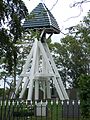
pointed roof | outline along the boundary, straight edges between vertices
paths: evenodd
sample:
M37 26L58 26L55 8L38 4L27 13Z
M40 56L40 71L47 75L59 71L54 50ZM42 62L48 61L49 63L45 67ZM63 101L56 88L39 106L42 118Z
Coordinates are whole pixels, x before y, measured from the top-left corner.
M54 17L52 14L45 5L46 4L40 3L39 3L36 8L32 10L32 12L30 14L30 18L29 18L26 20L25 21L23 25L24 28L34 29L41 30L45 28L46 31L44 32L48 33L52 33L59 34L60 32L60 30L55 18Z

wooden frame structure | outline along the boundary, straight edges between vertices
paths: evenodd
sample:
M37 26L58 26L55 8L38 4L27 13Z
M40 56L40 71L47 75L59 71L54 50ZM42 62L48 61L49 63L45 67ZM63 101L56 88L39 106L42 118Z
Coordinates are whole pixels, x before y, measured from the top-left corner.
M51 98L51 93L50 84L51 80L52 80L57 92L60 99L63 100L69 99L66 91L62 81L55 64L51 54L50 55L50 51L46 42L46 33L48 33L52 35L53 33L57 33L57 35L60 31L57 23L50 11L48 10L46 6L41 3L33 10L32 14L33 13L36 15L35 18L32 19L28 21L25 21L24 27L27 28L32 28L33 26L31 25L34 25L34 27L33 29L37 29L40 33L41 31L40 39L38 40L36 39L31 50L29 55L28 56L25 64L23 67L22 74L21 72L20 78L18 81L17 86L16 84L15 94L13 94L12 98L15 98L16 94L20 93L19 94L19 98L22 99L24 95L27 88L28 88L28 93L27 100L32 100L33 93L34 91L34 99L37 100L39 99L39 93L40 95L39 88L43 91L43 98L41 99L47 99ZM22 83L23 82L22 90L20 92L20 87ZM40 10L42 10L41 13L44 12L44 14L40 14ZM39 21L43 21L44 24L40 24L42 23ZM38 22L37 24L37 20L38 18ZM36 88L35 89L35 90L32 89ZM38 28L36 27L39 26Z

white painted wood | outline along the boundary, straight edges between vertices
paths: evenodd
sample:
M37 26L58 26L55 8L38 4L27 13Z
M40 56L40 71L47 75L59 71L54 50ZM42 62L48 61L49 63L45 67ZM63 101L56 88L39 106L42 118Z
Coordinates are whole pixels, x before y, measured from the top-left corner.
M19 88L22 81L22 80L21 76L17 83L15 91L15 94L17 94Z
M56 76L53 74L55 73L45 73L47 74L43 73L36 73L35 76L34 80L35 79L42 78L47 78Z
M46 80L48 78L45 78L45 80L42 81L43 94L43 99L46 99ZM46 67L46 63L44 58L42 54L42 72L43 74L47 74Z
M43 99L46 99L46 83L45 85L46 81L44 81L42 82L43 92Z
M55 64L51 55L48 47L46 43L41 43L41 41L37 41L37 39L34 43L34 44L29 55L28 54L27 60L23 68L23 70L21 74L22 78L23 76L23 81L25 81L21 92L19 98L23 98L24 93L27 88L27 86L29 87L28 90L28 95L27 99L30 100L32 100L32 96L34 84L35 86L35 100L38 100L39 98L39 84L42 84L42 88L44 96L44 99L49 98L51 98L50 81L50 79L52 79L55 86L55 87L60 99L63 100L68 99L68 96L65 89L62 81L59 74ZM22 81L21 79L18 83L17 87L16 85L16 90L15 92L17 93L19 89L20 85ZM28 69L30 69L29 73L28 71L27 73Z
M48 78L47 82L46 80L46 84L47 92L46 90L47 94L47 98L50 99L51 99L51 95L50 84L50 78Z
M25 92L25 91L27 88L27 86L29 82L29 78L25 77L23 79L24 83L23 88L20 94L19 98L23 98L23 96Z
M44 58L47 62L48 68L48 70L49 68L52 73L52 68L51 67L48 59L44 49L40 41L39 40L39 45L40 49L42 52ZM59 86L55 77L54 76L53 81L54 83L59 96L61 100L64 100L64 97L60 88L59 87Z
M62 92L65 99L68 100L69 98L66 91L62 81L61 78L57 78L57 81L60 87Z
M42 54L42 73L45 73L43 74L47 73L46 68L46 63L44 58Z
M37 79L35 82L35 100L38 100L39 98L39 81Z
M48 54L47 54L51 63L51 65L55 73L55 74L57 78L58 76L57 81L59 85L63 95L65 99L69 99L69 98L66 91L60 76L57 69L52 57L52 55L51 55L48 47L46 43L44 43L44 47L46 51Z
M36 57L38 49L38 41L35 41L35 46L33 55L33 59L32 64L31 73L29 85L28 98L26 99L31 100L32 100L33 86L34 80L33 82L35 69L36 61L37 57Z
M22 76L22 74L25 74L30 65L29 66L32 56L33 56L33 52L35 48L35 43L34 43L32 48L31 49L31 50L27 58L26 62L23 67L23 70L20 76Z
M41 41L38 41L38 45L43 56L46 62L47 68L50 72L51 73L53 73L50 65L49 60L44 49L42 44Z
M33 83L35 83L33 81L33 76L31 76L32 79L30 79L29 86L28 95L27 100L32 100L33 87Z
M59 86L55 77L52 78L52 79L55 86L57 92L59 96L60 100L65 100L65 99Z
M47 44L45 43L43 43L43 46L46 51L48 58L51 63L51 64L54 69L53 69L55 73L56 76L59 77L61 76L59 74L56 66L51 54Z
M22 77L28 77L30 75L26 74L27 69L29 68L29 64L33 54L33 50L34 50L35 43L33 44L33 47L31 48L30 54L28 55L25 65L23 66L23 70L20 76L20 79L18 81L16 86L15 94L17 94L19 88L22 81ZM22 95L20 96L21 97ZM26 78L25 78L26 79ZM22 94L22 93L21 93Z
M36 67L35 72L36 73L40 72L39 71L39 65L40 53L39 47L37 47L37 51L36 62L36 66L35 69ZM39 99L39 81L37 80L35 80L35 96L34 95L36 101L37 100ZM35 79L35 77L33 78Z

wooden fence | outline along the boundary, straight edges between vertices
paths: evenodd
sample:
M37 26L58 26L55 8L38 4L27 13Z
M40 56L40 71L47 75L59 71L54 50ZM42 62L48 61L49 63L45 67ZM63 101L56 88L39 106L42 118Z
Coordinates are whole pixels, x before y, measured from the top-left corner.
M80 120L80 102L81 101L77 100L61 101L57 99L55 100L43 100L35 101L19 100L0 100L0 120Z

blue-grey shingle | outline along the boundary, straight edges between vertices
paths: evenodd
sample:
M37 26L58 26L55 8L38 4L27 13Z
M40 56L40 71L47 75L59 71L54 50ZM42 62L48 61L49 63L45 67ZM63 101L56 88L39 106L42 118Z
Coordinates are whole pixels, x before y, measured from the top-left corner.
M35 9L34 8L30 14L30 18L24 21L23 27L25 28L36 29L41 29L41 31L44 27L46 29L46 33L56 33L56 34L60 33L60 30L55 18L54 18L52 14L45 5L46 4L40 3L39 3Z

